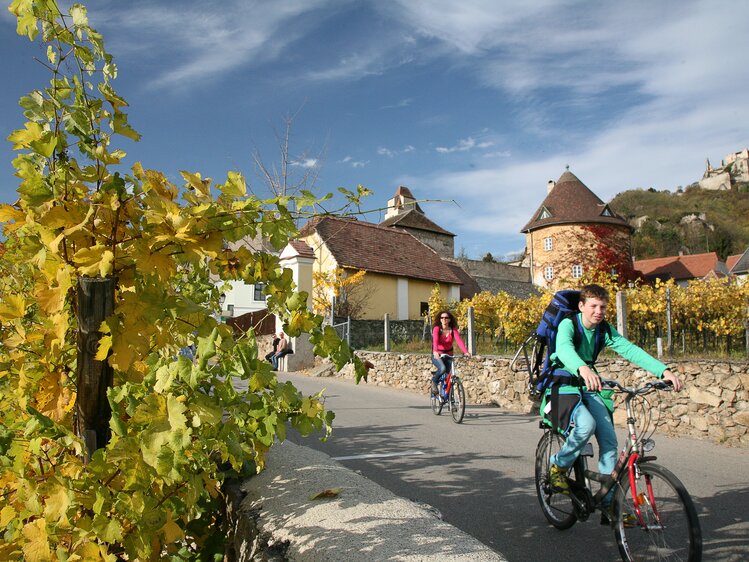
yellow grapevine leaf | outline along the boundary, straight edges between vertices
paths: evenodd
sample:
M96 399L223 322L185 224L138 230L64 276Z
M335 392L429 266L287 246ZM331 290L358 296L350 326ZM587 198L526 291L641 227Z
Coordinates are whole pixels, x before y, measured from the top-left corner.
M342 492L342 488L330 488L309 496L309 500L312 501L320 499L331 498L337 497Z
M143 255L136 265L141 272L148 273L155 272L161 281L167 281L176 271L176 264L173 258L167 255L156 253L151 253Z
M100 338L98 346L97 352L94 358L97 361L104 361L107 357L110 350L112 346L112 335L105 335Z
M0 511L0 528L6 528L11 520L15 518L16 512L14 508L6 504Z
M71 503L72 493L65 487L58 484L48 493L44 511L45 518L58 522L67 523L67 517L66 513Z
M44 519L38 519L25 525L23 529L23 534L27 541L23 546L23 550L26 562L44 562L51 561L51 553L48 541L48 536Z
M78 4L74 4L70 10L70 14L73 19L73 24L77 27L84 27L88 26L87 10L85 6Z
M98 273L105 278L112 270L114 256L112 252L103 245L96 245L88 248L83 248L74 255L73 260L78 266L79 274L92 276Z
M175 542L183 537L183 532L181 528L173 521L172 517L171 512L167 512L167 521L161 530L164 534L165 538L165 542L170 544Z
M221 185L217 185L218 189L228 196L233 196L242 197L246 196L246 185L244 177L240 173L231 171L228 174L226 183Z
M184 170L180 172L183 178L188 184L190 186L194 188L196 192L205 197L210 196L210 186L211 182L210 178L203 179L200 173L193 174Z
M6 204L2 204L0 207L0 222L5 222L13 220L17 222L23 220L25 216L21 210L16 209L10 205Z
M6 139L13 143L13 149L17 150L22 149L29 148L32 142L37 142L41 139L44 132L43 128L38 123L32 122L27 122L25 125L25 129L19 129L14 132Z
M11 295L13 294L4 296L4 302L0 306L0 320L11 321L22 317L25 315L26 305L25 299L20 295Z

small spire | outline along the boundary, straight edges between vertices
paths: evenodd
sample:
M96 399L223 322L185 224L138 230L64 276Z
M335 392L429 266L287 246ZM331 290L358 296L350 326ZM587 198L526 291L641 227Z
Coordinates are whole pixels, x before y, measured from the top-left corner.
M566 166L566 171L570 171L569 170L570 167L568 163Z

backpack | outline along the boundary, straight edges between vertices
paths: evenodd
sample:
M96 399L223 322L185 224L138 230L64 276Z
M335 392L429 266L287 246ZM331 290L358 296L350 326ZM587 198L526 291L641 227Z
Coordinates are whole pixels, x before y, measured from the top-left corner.
M576 290L563 290L555 293L550 303L544 311L540 322L535 331L536 340L535 351L530 372L529 390L533 397L543 397L547 390L551 387L552 423L555 430L559 427L559 411L558 388L565 385L579 386L579 378L563 370L558 362L552 360L551 356L555 353L558 328L563 319L570 318L574 325L573 342L577 349L582 340L583 328L578 316L580 297L580 292ZM591 366L595 361L605 345L605 334L610 333L608 323L604 320L596 328L593 355Z

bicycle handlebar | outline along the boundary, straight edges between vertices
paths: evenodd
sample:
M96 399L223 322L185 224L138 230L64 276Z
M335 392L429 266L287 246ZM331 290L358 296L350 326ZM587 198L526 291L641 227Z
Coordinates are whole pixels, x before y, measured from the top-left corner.
M624 386L617 381L606 379L601 379L602 385L607 387L612 388L624 393L632 395L643 395L656 390L670 390L674 384L669 380L660 380L648 382L644 386L637 388L629 388Z

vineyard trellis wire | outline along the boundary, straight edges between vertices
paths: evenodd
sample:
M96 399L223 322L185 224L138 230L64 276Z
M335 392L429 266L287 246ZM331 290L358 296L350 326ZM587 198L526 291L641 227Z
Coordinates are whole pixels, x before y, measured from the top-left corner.
M749 337L746 332L749 321L749 283L740 283L734 278L693 281L683 287L672 281L656 281L654 285L636 284L630 287L619 288L614 284L607 284L612 298L608 319L616 327L617 314L614 297L616 290L622 290L626 298L628 336L633 342L650 351L655 351L657 338L667 338L670 313L673 355L694 354L724 356L749 355ZM552 296L551 292L545 291L523 299L501 292L496 294L482 292L469 299L448 304L456 315L461 326L465 326L468 307L474 308L475 335L481 347L485 348L487 340L493 341L493 352L504 353L520 344L536 326L542 313Z

